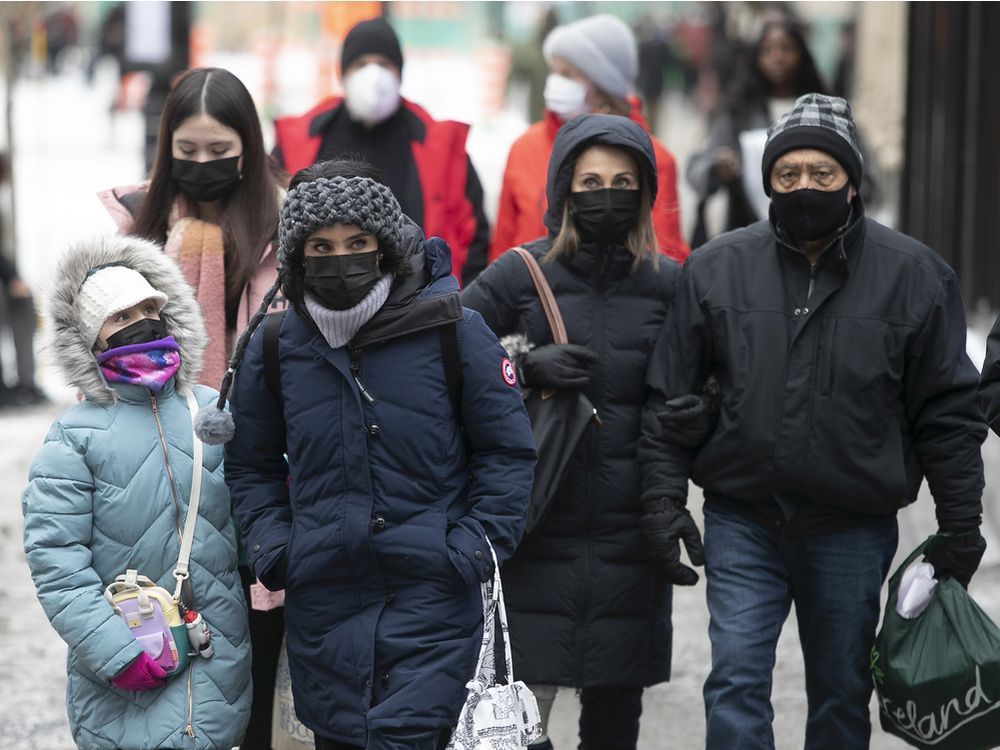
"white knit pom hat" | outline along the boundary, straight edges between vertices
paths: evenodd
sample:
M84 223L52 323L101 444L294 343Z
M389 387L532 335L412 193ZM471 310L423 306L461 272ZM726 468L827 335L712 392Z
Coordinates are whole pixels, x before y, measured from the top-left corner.
M91 344L96 341L102 327L109 317L148 299L157 300L161 311L169 299L166 295L152 287L144 276L131 268L120 265L112 265L99 268L91 272L81 287L76 303L79 312L81 329Z

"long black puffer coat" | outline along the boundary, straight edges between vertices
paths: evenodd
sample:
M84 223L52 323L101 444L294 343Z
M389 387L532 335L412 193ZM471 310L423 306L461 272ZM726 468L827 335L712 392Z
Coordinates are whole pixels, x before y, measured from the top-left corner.
M591 347L598 356L588 394L604 423L601 429L589 428L564 484L543 521L502 568L513 649L515 677L526 682L581 687L609 686L642 687L669 679L671 649L670 589L643 559L639 551L640 483L636 454L647 363L671 301L680 266L661 256L656 267L648 260L633 271L633 257L622 247L584 247L571 257L544 262L553 239L545 238L525 245L539 261L564 318L570 343ZM462 305L479 311L497 335L524 334L535 347L553 342L526 265L515 253L506 252L462 293ZM644 170L655 169L654 159L623 118L599 117L575 119L561 132L550 162L548 203L559 213L568 193L574 155L588 142L631 149Z

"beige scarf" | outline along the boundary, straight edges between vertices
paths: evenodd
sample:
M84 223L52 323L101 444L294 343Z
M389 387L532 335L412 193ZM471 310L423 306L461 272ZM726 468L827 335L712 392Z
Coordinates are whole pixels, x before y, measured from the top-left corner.
M214 388L218 387L227 367L230 341L226 325L225 300L225 256L222 230L219 225L190 217L177 219L169 230L164 249L167 256L177 263L188 283L192 286L201 309L207 334L204 363L198 382Z

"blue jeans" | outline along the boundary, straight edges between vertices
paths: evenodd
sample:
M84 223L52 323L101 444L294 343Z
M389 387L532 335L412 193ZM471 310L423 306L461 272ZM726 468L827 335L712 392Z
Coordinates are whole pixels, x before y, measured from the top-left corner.
M776 648L780 632L794 600L805 669L808 710L805 750L866 750L870 740L869 702L873 686L867 663L879 616L880 591L898 543L896 517L874 518L866 525L839 532L781 540L775 530L726 512L706 507L704 541L713 666L704 687L707 750L769 750L774 748L772 724L774 714L770 699Z

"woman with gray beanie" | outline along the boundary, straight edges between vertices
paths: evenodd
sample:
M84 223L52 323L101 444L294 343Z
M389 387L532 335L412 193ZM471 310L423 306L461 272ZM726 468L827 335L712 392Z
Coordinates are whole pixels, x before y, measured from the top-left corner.
M547 230L542 220L546 210L546 171L556 134L565 123L582 114L595 113L619 115L631 119L649 133L649 127L642 114L642 106L633 89L638 70L637 46L632 30L620 19L610 14L598 14L554 29L544 40L543 54L550 71L544 93L546 109L542 120L533 124L511 147L504 174L495 229L489 252L491 262L510 248L544 236ZM652 135L657 169L657 194L652 216L659 251L676 260L683 261L690 251L681 236L675 160L669 151Z
M439 750L448 742L475 670L483 626L480 584L493 576L493 550L503 563L520 540L536 457L531 429L508 357L479 315L461 306L447 246L437 238L426 240L370 165L347 160L316 164L296 174L279 216L279 283L292 308L270 316L255 335L269 304L267 298L237 346L217 407L230 395L231 422L219 410L200 415L200 435L226 441L226 477L253 571L268 589L285 589L286 641L296 715L315 735L319 750Z

